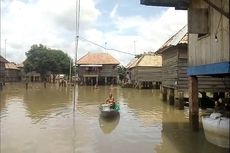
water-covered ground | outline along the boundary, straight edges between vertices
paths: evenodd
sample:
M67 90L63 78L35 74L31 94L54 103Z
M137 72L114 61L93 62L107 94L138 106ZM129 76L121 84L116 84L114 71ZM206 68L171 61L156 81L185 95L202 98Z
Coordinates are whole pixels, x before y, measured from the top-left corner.
M159 90L148 90L126 89L118 87L113 87L112 92L115 98L121 105L120 115L112 121L108 121L102 118L98 109L99 104L105 101L111 89L108 87L101 86L97 89L87 86L82 86L76 87L76 109L73 113L73 87L58 87L58 85L48 84L46 89L40 84L30 84L27 91L24 84L8 84L1 92L1 105L0 109L1 129L1 147L0 153L109 153L204 153L227 153L227 150L214 145L206 141L202 128L199 132L192 132L189 126L188 115L188 109L182 110L175 109L160 100L160 94Z

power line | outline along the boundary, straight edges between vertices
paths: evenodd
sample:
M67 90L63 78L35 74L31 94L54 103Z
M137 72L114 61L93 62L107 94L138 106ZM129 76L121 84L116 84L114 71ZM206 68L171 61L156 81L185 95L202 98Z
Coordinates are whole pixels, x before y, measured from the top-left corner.
M107 48L107 47L101 45L87 39L80 36L79 37L80 40L88 42L94 45L104 49L107 50L115 51L121 53L122 53L130 55L135 56L135 54L123 51L111 48Z

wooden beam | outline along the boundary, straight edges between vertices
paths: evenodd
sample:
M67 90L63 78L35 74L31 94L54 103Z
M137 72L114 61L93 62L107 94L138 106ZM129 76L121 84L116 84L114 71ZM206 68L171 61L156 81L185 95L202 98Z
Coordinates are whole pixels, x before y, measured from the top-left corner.
M214 4L209 0L204 0L205 2L215 9L220 13L222 14L229 19L229 13L226 12Z
M189 118L191 126L194 131L198 131L199 129L199 115L198 117L199 112L198 95L198 80L196 76L190 76L189 79Z

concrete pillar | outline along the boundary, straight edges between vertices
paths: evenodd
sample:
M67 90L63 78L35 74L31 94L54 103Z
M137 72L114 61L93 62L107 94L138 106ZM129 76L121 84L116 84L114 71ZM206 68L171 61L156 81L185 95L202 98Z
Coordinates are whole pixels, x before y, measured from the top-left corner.
M167 101L167 88L166 88L162 86L162 99L163 101Z
M199 112L198 95L198 80L196 76L189 76L189 83L188 81L189 85L189 118L191 126L194 131L198 131L199 129L199 115L198 117Z

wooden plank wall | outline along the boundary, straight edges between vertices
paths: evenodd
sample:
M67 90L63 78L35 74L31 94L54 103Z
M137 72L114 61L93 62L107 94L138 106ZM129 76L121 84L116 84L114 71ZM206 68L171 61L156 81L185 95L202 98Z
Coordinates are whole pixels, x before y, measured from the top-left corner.
M164 52L163 52L162 56L163 60L162 75L162 85L169 88L173 88L179 91L184 91L185 93L188 89L188 81L187 68L188 64L187 53L187 47L185 46L176 46L178 47L173 47ZM230 76L220 77L200 76L198 76L198 87L199 91L204 91L209 92L207 91L213 92L230 90ZM177 86L175 83L177 80Z
M178 72L177 70L178 74L178 81L177 81L178 83L176 87L179 90L183 90L188 89L188 78L187 74L188 60L187 45L186 46L182 46L178 48L177 47L178 54L177 52L178 56L178 60L177 64Z
M190 8L204 8L208 8L209 29L209 33L206 35L202 37L198 38L198 34L189 34L189 66L196 66L206 64L217 63L219 62L230 61L229 42L229 19L224 16L221 17L221 14L213 8L208 5L202 0L194 0L190 6ZM213 3L220 8L221 8L221 3L222 1L222 6L224 6L224 11L229 13L229 0L212 0L212 4ZM215 33L217 36L217 42L215 39ZM218 27L219 21L220 22L219 29ZM193 9L190 9L187 11L191 10Z
M162 53L162 85L165 87L171 88L175 88L175 83L178 79L178 73L177 75L178 69L177 62L178 58L177 51L176 49L171 47Z
M114 76L114 77L118 75L116 67L116 65L103 65L102 70L100 72L100 76Z
M157 82L161 82L162 80L162 76L161 71L162 73L162 68L160 67L137 67L130 69L130 78L133 84L134 83L136 82L134 81L142 81Z
M203 77L199 76L198 77L198 87L199 91L214 92L226 91L230 90L230 76L221 77L217 77L201 76Z
M161 69L163 68L159 67L137 67L137 72L138 70L137 77L137 81L143 81L156 82L160 82L162 81L161 77L162 73L161 75Z
M5 73L5 63L1 63L0 61L0 83L4 81Z
M20 71L18 70L12 69L8 69L6 70L5 81L8 82L15 82L20 81Z
M83 74L89 74L94 75L107 76L107 77L111 76L116 77L118 75L116 67L116 65L103 65L101 70L95 71L95 72L93 71L89 73L88 70L87 72L85 67L79 67L79 76L83 76Z

